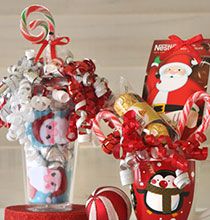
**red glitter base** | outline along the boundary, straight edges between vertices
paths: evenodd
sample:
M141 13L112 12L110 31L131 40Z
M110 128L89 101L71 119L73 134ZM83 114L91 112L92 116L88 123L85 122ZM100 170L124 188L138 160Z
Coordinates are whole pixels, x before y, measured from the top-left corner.
M78 205L74 204L76 205L72 205L72 209L71 211L57 212L33 212L28 210L28 208L31 206L25 205L20 205L7 207L5 210L5 216L4 220L88 220L87 215L86 217L85 206L83 205Z

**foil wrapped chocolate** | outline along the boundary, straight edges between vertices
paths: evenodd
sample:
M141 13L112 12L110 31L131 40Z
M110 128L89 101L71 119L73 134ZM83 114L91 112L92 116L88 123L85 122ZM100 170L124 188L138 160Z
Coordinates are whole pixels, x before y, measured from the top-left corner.
M143 132L147 134L151 134L155 136L161 136L159 135L169 136L173 139L177 139L179 137L178 136L175 130L156 113L151 106L148 105L139 95L132 93L124 93L117 98L114 104L114 109L117 114L122 117L127 111L132 110L136 112L137 114L137 119L139 122L141 126L142 130L141 132Z

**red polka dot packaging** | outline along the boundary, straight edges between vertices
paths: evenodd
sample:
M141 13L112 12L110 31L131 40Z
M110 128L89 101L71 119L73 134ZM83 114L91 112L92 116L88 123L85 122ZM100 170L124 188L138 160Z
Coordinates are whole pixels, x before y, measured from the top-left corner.
M137 219L142 220L187 220L190 212L193 200L194 189L195 183L195 166L194 162L189 162L188 165L189 169L186 173L182 173L172 167L170 163L161 161L157 162L159 161L149 162L144 161L139 163L139 167L134 170L134 182L131 188L132 200Z
M131 213L131 206L130 201L126 194L121 190L115 187L112 187L109 186L105 187L101 187L97 189L93 192L89 198L86 203L86 211L90 220L129 220Z

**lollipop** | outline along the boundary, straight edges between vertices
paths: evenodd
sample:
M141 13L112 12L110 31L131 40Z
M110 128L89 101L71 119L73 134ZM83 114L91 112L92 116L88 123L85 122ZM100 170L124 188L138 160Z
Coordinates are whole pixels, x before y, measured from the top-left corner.
M42 45L35 59L36 63L39 59L42 53L47 46L48 45L50 45L50 50L51 58L54 59L56 58L56 51L55 46L58 45L64 45L68 44L70 40L69 37L63 37L55 38L55 23L51 13L50 13L48 9L43 6L37 5L33 5L24 9L21 15L20 26L20 30L25 39L26 39L34 44L42 44ZM38 13L43 14L47 21L38 19L32 21L28 24L27 20L28 18L32 13ZM33 31L39 27L43 28L42 29L42 31L37 35L32 34L31 31Z
M21 15L20 28L22 35L28 40L35 44L44 41L50 32L55 33L55 23L51 13L50 13L48 9L43 6L37 5L33 5L24 9ZM28 18L32 13L38 13L43 14L46 19L46 21L44 20L34 20L32 21L28 24L27 20ZM37 27L41 27L42 29L41 33L39 33L38 35L34 35L30 32L36 29Z

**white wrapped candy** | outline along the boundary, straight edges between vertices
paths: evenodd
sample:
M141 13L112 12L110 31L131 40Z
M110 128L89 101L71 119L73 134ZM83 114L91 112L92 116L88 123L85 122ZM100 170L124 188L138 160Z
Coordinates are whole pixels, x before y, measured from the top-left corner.
M177 176L174 181L174 183L179 189L183 189L184 187L190 183L189 174L187 172L183 172L183 171L177 169L176 172L176 176Z
M32 49L28 50L26 50L25 53L25 55L28 61L29 60L35 58L35 51Z
M26 159L27 167L33 167L42 166L46 166L46 162L41 155L39 151L40 150L38 150L30 145L31 144L27 145L25 143L25 147L24 147Z
M104 81L98 77L97 77L96 81L93 85L95 89L95 94L98 96L96 97L100 97L104 95L107 91L107 89Z
M20 98L21 99L25 99L30 97L31 95L31 90L32 90L30 82L26 79L23 79L20 83L19 87L18 94Z
M10 75L10 76L5 78L3 81L4 85L5 83L4 90L6 90L6 87L12 91L13 91L17 89L19 85L20 79L17 75ZM3 88L2 89L3 91Z
M66 92L62 90L58 90L54 89L52 92L52 95L53 99L61 103L67 103L70 99L69 94Z
M33 96L30 103L31 103L31 105L35 110L42 111L46 110L49 106L51 102L51 100L44 96Z
M16 139L17 138L15 133L13 132L15 131L9 130L6 135L7 140L10 141L15 141Z
M26 71L25 73L24 71L24 76L30 83L34 83L34 82L38 83L42 80L41 79L38 74L38 73L31 71Z
M126 161L122 160L120 162L120 178L122 186L129 185L133 183L134 181L134 177L133 172L127 164Z

